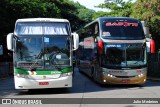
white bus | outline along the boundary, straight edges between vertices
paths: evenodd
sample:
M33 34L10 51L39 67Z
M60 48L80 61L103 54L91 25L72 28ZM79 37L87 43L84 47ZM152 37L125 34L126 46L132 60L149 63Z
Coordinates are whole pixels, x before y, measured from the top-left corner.
M72 87L72 75L73 71L72 62L72 51L77 49L79 40L78 35L75 33L71 33L71 30L69 21L65 19L45 18L30 18L26 19L18 19L15 24L15 28L14 33L9 33L7 36L7 49L13 51L14 73L15 90L16 89L30 89L47 88L51 88Z

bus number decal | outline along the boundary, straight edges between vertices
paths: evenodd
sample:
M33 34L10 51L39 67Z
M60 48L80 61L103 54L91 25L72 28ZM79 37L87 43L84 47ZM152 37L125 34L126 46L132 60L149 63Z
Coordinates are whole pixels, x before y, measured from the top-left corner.
M51 75L60 74L62 73L58 71L51 71Z

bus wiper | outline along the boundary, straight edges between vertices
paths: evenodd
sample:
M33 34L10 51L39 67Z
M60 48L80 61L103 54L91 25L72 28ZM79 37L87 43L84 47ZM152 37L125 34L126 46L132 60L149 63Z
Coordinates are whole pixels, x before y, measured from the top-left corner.
M56 69L60 70L61 68L57 66L56 62L55 64L56 56L57 55L60 53L63 53L59 51L60 52L52 52L49 56L51 66L52 64Z
M145 43L143 43L141 47L143 48L140 49L142 53L141 52L140 59L144 59L144 54L142 54L145 48ZM143 63L145 62L141 60L137 61L133 64L136 64L140 62L144 62ZM139 63L139 65L140 65L140 64Z
M39 60L37 60L33 63L32 64L29 68L29 71L36 71L36 68L33 68L34 64L35 66L38 61Z
M126 67L128 65L127 62L127 49L129 49L131 45L129 44L125 49L125 57Z

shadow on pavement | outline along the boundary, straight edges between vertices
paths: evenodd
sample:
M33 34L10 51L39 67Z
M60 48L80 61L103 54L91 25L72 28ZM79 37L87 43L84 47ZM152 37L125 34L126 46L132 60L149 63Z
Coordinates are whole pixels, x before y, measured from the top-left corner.
M95 82L87 76L82 74L77 71L76 70L75 75L73 81L73 87L71 88L63 88L45 89L40 89L26 90L21 91L19 90L15 90L14 87L14 81L13 77L5 80L0 80L0 96L3 97L7 97L11 95L36 95L53 94L62 94L79 93L84 93L95 92L106 91L115 90L128 89L133 88L140 89L144 89L146 87L153 87L160 86L160 82L147 81L144 85L101 85Z

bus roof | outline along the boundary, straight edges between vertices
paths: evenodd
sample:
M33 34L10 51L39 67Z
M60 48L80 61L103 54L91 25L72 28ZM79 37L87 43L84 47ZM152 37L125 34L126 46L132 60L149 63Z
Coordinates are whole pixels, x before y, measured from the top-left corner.
M95 20L102 20L105 19L112 20L116 19L114 20L121 19L128 20L126 19L130 20L139 21L139 20L134 18L128 17L100 17Z
M27 18L23 19L17 19L16 23L19 22L70 22L66 19L62 19L54 18Z

